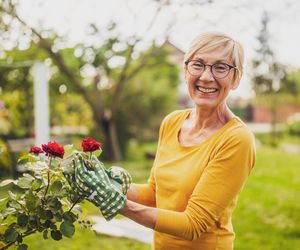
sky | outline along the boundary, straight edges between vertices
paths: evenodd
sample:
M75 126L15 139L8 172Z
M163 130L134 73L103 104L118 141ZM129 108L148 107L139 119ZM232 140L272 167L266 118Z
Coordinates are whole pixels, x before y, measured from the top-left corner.
M156 1L146 0L112 0L106 1L92 0L20 0L19 15L30 25L34 27L50 28L55 30L61 35L67 38L71 43L84 42L91 42L86 35L88 24L94 23L103 28L112 20L117 22L120 36L127 37L136 33L143 38L146 43L154 39L158 42L162 42L166 35L166 29L170 41L181 50L186 51L192 39L202 32L211 31L217 31L225 33L237 39L243 44L245 51L245 73L240 86L232 96L250 97L252 93L249 82L251 73L250 62L255 56L255 49L258 44L256 38L261 27L261 20L264 10L270 15L269 29L271 46L279 62L294 67L300 67L300 53L299 49L300 39L300 1L294 0L225 0L212 0L210 4L202 4L207 0L190 0L194 5L185 5L183 0L164 0L171 3L160 12L155 22L151 27L150 23L157 7Z

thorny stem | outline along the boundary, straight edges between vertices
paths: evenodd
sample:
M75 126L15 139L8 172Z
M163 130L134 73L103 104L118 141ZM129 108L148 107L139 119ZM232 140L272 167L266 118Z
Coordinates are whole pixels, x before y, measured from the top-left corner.
M50 168L52 160L52 156L49 156L50 160L48 168L47 177L48 182L47 180L47 185L43 198L43 203L44 205L46 195L48 191L50 184Z
M69 212L73 209L76 204L80 201L81 198L80 195L72 205L68 211Z

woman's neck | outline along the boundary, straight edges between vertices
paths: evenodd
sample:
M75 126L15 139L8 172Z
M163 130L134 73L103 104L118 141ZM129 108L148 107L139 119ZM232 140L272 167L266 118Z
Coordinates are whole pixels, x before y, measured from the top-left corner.
M230 120L235 116L230 110L226 104L222 104L224 105L221 105L215 109L202 109L198 107L197 107L192 111L191 116L192 121L193 119L194 126L193 126L196 131L202 130L205 129L217 129L223 126Z

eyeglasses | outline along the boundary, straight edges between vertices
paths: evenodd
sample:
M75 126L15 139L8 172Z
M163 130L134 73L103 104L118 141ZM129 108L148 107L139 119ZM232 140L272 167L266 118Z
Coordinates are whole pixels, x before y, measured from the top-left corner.
M201 75L205 70L206 66L209 66L211 70L211 72L214 77L214 78L221 79L226 77L229 73L232 68L236 70L238 70L237 67L224 63L218 62L220 63L215 63L211 65L209 64L205 64L198 60L188 60L184 62L186 63L185 64L189 73L194 76L201 76Z

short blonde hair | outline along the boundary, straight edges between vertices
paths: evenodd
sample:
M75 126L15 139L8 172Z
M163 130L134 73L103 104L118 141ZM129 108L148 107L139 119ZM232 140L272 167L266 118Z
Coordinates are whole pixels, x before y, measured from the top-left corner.
M244 54L244 50L242 46L239 42L228 36L222 33L213 32L215 33L205 33L197 37L193 41L190 47L186 53L184 57L184 62L192 59L194 55L198 52L206 52L223 46L224 50L228 51L229 57L233 64L237 67L238 71L238 76L241 77L243 73Z

